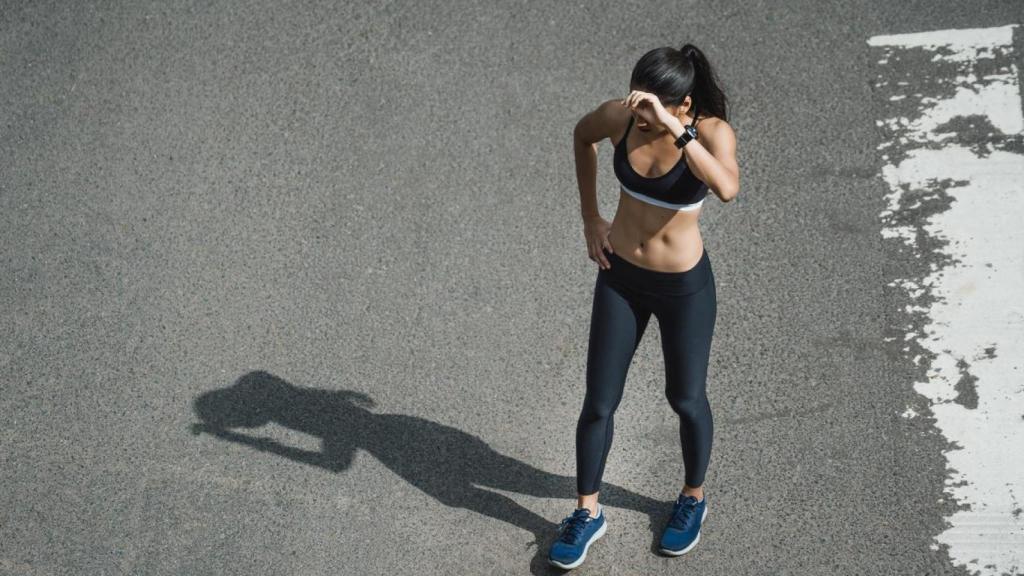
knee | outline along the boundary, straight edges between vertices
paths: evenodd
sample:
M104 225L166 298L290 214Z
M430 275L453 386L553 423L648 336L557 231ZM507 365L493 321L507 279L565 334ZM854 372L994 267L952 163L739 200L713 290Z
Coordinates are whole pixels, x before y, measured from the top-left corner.
M705 394L683 396L667 393L666 395L673 410L682 417L690 419L699 419L705 416L709 409L708 401Z
M584 401L580 416L580 420L586 422L591 422L605 420L609 419L615 411L616 407L614 403L608 402L602 402L590 399Z

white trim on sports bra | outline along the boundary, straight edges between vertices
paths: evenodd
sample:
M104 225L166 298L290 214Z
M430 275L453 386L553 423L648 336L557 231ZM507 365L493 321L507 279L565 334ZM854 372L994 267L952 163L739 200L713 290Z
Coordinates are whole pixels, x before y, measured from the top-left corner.
M690 204L677 204L667 202L647 196L629 189L620 182L620 188L638 200L651 204L678 211L691 211L700 208L705 198Z

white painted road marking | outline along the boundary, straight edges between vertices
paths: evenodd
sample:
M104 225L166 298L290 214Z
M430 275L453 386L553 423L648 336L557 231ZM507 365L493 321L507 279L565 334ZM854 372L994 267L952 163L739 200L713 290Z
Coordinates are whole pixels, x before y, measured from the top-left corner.
M948 517L950 527L936 537L935 547L945 543L954 562L977 574L991 575L1024 573L1024 283L1024 127L1019 76L1012 54L1013 25L1001 27L876 36L867 43L880 49L883 79L876 85L907 114L878 120L879 126L892 136L883 145L883 177L889 186L887 210L882 213L885 237L902 239L909 249L928 252L940 262L921 278L903 278L896 282L921 304L915 308L928 316L921 332L905 335L932 354L907 359L928 368L927 380L915 383L915 389L929 400L938 429L957 447L945 453L948 461L947 493L966 508ZM922 218L908 218L924 202L936 203ZM925 89L906 78L907 69L924 80ZM907 409L904 417L917 417L915 411Z

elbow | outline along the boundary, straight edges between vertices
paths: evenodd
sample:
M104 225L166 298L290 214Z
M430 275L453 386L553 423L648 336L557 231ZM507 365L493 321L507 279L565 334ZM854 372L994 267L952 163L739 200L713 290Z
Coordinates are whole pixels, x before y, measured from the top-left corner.
M735 186L723 187L717 190L719 198L724 202L731 202L737 197L739 189L738 186L734 185Z
M737 197L739 190L739 182L737 178L733 178L731 182L726 186L722 187L720 190L720 196L724 202L731 202Z

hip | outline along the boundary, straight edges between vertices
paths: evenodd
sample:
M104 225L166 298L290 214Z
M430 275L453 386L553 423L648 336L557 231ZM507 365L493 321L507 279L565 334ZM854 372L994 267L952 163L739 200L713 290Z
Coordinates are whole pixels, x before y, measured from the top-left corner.
M639 295L686 296L699 292L715 280L710 257L706 248L702 246L700 258L695 265L684 271L672 272L653 270L633 263L615 253L602 248L604 254L610 264L610 269L599 269L599 274L612 285Z

